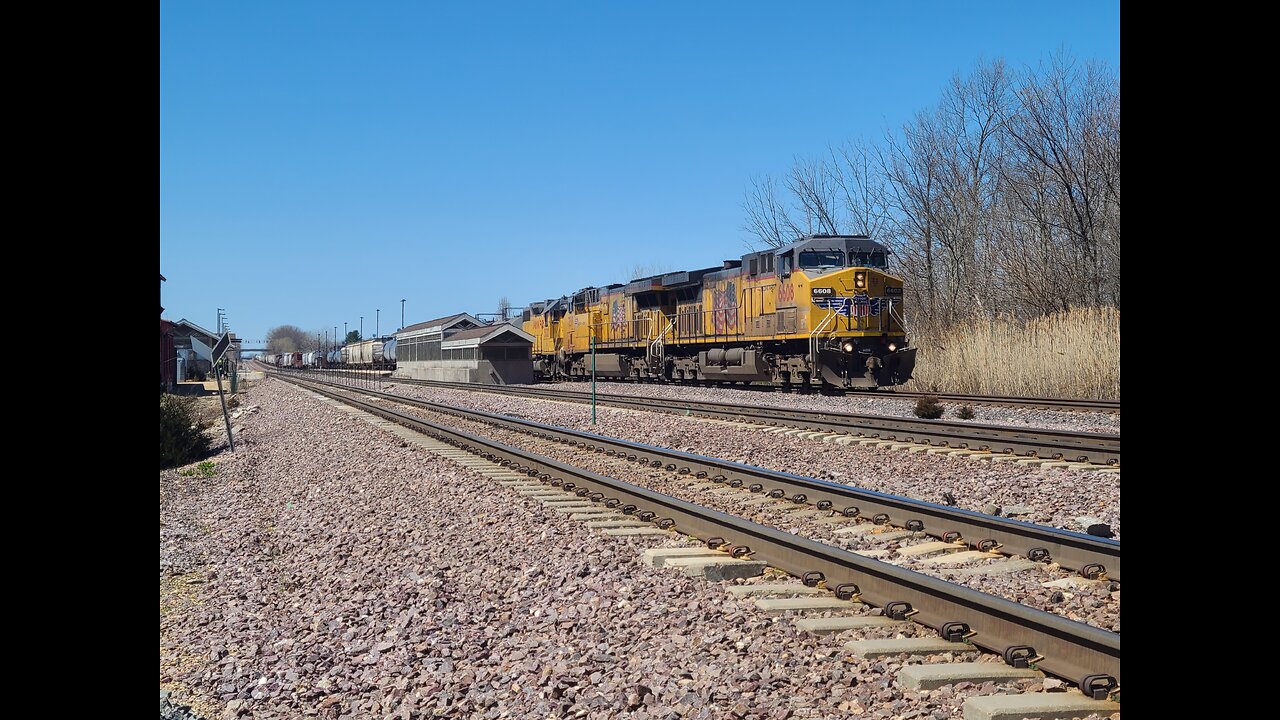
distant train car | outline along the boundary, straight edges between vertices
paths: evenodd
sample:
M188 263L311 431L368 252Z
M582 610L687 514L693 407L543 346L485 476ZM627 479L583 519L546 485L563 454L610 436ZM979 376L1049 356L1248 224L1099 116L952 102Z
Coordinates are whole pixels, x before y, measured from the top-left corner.
M347 362L362 367L371 366L382 363L384 359L383 351L384 343L381 339L363 340L350 346L351 351Z
M326 358L329 366L335 367L341 364L343 355L342 348L336 348L329 351Z
M383 353L384 361L390 363L396 363L396 356L397 340L393 337L384 342L383 347Z
M370 339L350 344L344 349L345 355L343 361L346 366L359 369L385 369L391 367L391 363L385 358L384 350L385 342L381 339Z

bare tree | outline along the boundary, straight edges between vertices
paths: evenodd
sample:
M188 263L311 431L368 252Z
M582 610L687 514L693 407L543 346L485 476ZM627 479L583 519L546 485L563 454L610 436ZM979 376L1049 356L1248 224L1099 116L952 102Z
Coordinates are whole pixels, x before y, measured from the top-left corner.
M497 312L500 322L505 322L510 319L511 303L507 296L501 296L498 301L498 307Z
M673 271L671 265L664 263L655 262L653 263L634 263L629 270L624 270L623 273L627 280L633 280L661 275Z
M786 183L787 188L797 200L802 215L806 234L838 234L840 225L836 185L832 180L833 172L832 166L819 159L796 159Z
M267 334L267 352L276 353L309 352L317 349L319 345L316 335L293 325L282 325L270 329Z
M935 106L924 109L876 143L855 140L830 149L826 158L797 158L781 185L771 176L751 179L743 204L748 243L779 247L806 233L867 233L894 249L893 270L908 279L907 292L918 321L940 325L975 316L1044 314L1084 305L1120 305L1120 86L1117 72L1099 63L1079 63L1061 53L1042 67L1013 73L1002 60L977 63L969 73L954 75Z
M890 220L886 206L884 175L878 171L874 149L862 140L855 140L830 150L831 160L829 167L831 182L838 190L846 215L843 229L851 233L862 234L874 237L881 236Z
M779 190L776 182L770 175L759 178L753 178L744 200L743 207L747 217L746 222L742 229L753 238L746 243L750 249L756 249L758 243L768 247L780 248L804 233L793 221L784 203L779 197Z
M1101 66L1092 64L1082 67L1068 57L1057 55L1042 73L1028 73L1017 88L1018 107L1005 118L1004 128L1011 141L1013 158L1004 175L1015 211L1043 235L1042 248L1056 260L1056 275L1067 281L1048 298L1054 306L1119 304L1119 83Z

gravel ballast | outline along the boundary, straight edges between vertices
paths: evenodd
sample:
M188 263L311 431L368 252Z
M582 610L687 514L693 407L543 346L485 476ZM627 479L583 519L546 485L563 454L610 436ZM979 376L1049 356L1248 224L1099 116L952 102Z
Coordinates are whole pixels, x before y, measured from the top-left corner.
M212 478L161 472L161 686L208 717L319 718L531 717L660 718L959 717L965 697L1008 690L962 684L933 691L904 691L895 679L904 659L868 660L847 656L842 642L874 633L810 636L795 630L789 617L771 618L707 582L643 566L637 557L643 547L682 544L675 534L651 540L606 539L525 498L275 381L267 381L249 392L259 411L243 418L236 453L218 455Z
M826 523L836 513L792 514L785 509L796 506L784 500L771 500L740 490L736 491L711 483L703 483L660 469L655 469L494 426L406 405L394 407L437 423L479 434L570 464L773 527L881 559L1080 622L1118 632L1121 613L1116 584L1084 583L1078 587L1045 587L1043 583L1075 578L1077 568L1062 568L1055 564L1038 565L1017 573L988 576L963 574L963 570L999 562L995 559L978 559L953 567L931 565L931 559L897 556L897 550L932 540L921 535L882 541L880 533L841 534L849 525ZM864 523L862 530L875 527Z
M434 402L472 408L619 438L826 480L875 491L946 504L949 493L957 507L988 513L992 506L1016 510L1020 520L1083 532L1077 518L1088 515L1109 524L1118 539L1120 532L1120 477L1112 474L1052 468L1042 469L1011 463L997 463L860 445L842 445L708 422L699 418L599 407L596 425L592 425L589 405L518 398L475 392L386 384L387 391Z

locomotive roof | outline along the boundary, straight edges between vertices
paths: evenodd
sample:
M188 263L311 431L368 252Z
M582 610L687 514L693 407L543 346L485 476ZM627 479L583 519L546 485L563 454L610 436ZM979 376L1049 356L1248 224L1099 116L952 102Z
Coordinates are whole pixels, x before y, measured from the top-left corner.
M633 279L624 285L616 284L583 288L573 293L574 297L591 290L610 291L622 287L627 295L656 290L660 291L700 283L706 275L713 278L723 273L734 274L752 258L768 254L779 255L794 251L829 249L840 249L846 252L888 252L887 247L865 235L812 234L803 236L781 247L767 249L742 255L740 260L726 260L722 265L703 269L671 272ZM549 312L559 305L567 304L568 298L563 297L556 301L548 300L542 312Z
M884 245L871 239L866 235L835 235L818 234L804 236L780 248L746 255L743 259L766 252L771 252L775 254L782 254L792 250L796 250L813 248L822 249L841 248L847 251L867 252L874 251L883 251L887 249Z

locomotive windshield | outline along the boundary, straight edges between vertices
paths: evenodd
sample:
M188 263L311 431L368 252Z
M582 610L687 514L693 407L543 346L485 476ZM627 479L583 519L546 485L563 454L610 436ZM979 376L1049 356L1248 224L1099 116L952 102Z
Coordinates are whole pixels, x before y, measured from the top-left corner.
M801 268L835 268L844 266L844 253L832 250L824 250L822 251L802 251L799 256L799 264Z
M849 253L849 267L866 267L883 268L887 267L887 260L886 253L882 251L864 252L855 252Z

